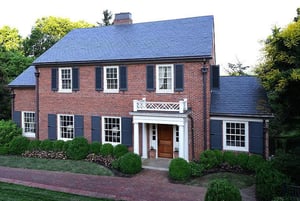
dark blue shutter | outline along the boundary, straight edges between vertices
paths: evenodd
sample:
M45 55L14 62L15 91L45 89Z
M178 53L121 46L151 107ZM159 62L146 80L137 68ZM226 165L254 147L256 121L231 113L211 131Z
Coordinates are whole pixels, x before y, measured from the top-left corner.
M103 89L103 68L101 67L96 67L95 70L95 83L96 91L102 91Z
M74 116L75 122L75 137L83 137L84 135L84 116L80 115L76 115Z
M217 87L217 90L220 86L220 72L219 65L212 65L211 68L211 73L210 71L211 75L210 77L211 81L211 87L212 89L216 89Z
M175 87L175 91L180 92L178 91L183 91L184 89L184 65L180 64L176 64L175 67L174 73L175 81L174 79Z
M13 122L17 124L17 126L21 127L21 112L19 111L14 111L13 114Z
M222 124L223 124L222 120L210 120L210 143L211 149L217 149L222 150L222 139L223 133Z
M120 91L124 91L128 90L127 85L127 67L125 66L120 66L119 69L119 77Z
M51 71L51 87L52 91L57 91L58 89L58 69L56 68L52 68Z
M154 65L147 65L146 68L146 90L149 91L153 91L155 90L154 83L155 83L154 78Z
M122 144L129 146L132 146L133 142L132 144L133 139L132 136L133 138L132 127L132 118L126 117L122 117L122 126L121 124L122 128L121 134L122 136Z
M54 114L48 114L48 139L52 140L56 140L57 138L57 116Z
M79 68L72 68L72 90L75 91L79 91L80 86L79 73Z
M263 128L263 123L261 122L249 122L249 151L250 153L263 154L264 152L264 145Z
M91 132L92 142L97 141L95 142L100 142L101 144L101 117L99 116L92 116L91 119L91 128L92 128Z

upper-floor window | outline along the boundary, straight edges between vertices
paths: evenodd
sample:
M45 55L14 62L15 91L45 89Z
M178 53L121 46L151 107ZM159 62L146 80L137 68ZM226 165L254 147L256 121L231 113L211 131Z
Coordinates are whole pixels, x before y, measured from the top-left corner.
M104 67L104 92L109 93L118 93L119 91L119 70L118 66L108 66Z
M72 68L59 68L59 91L62 92L72 92Z
M159 93L173 93L174 89L173 85L174 81L174 69L173 64L165 64L163 65L157 65L156 68L156 92Z
M103 137L103 141L106 143L116 144L120 144L121 142L121 118L119 117L103 117Z
M22 123L23 135L27 137L35 137L36 128L35 119L35 113L33 112L22 112Z
M242 151L248 151L248 122L243 122L227 121L223 121L223 146L225 150Z
M70 140L74 138L74 115L66 115L60 114L62 115L58 115L58 139L63 140Z

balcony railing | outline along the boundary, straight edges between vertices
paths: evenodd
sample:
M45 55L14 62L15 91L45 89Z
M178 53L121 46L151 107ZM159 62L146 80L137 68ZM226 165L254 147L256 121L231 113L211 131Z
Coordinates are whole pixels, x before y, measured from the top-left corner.
M175 112L184 113L187 109L187 99L182 100L178 102L154 102L146 101L145 97L141 100L133 100L133 110L134 112L141 111L158 111L171 112Z

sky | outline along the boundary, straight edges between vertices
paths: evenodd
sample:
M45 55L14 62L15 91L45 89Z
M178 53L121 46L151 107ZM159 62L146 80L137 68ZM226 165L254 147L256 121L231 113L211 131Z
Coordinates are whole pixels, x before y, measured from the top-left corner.
M95 24L102 21L103 16L102 12L107 9L113 13L128 12L132 13L133 23L156 21L192 17L210 15L214 15L216 58L216 63L221 65L221 73L225 74L224 69L230 63L237 63L239 61L245 66L250 66L251 71L259 62L263 55L261 51L263 45L262 41L266 39L272 32L272 28L275 26L283 28L293 21L293 19L296 15L296 10L300 5L300 0L197 0L1 0L0 24L0 28L5 25L18 29L21 36L24 38L29 35L37 19L44 17L51 16L68 18L72 21L83 20L90 23Z

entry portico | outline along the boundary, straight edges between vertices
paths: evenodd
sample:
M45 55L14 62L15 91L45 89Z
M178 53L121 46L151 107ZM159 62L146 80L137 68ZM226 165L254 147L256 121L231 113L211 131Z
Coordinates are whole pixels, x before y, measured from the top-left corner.
M173 151L178 151L179 157L189 160L189 156L188 117L190 112L187 108L187 99L177 102L150 102L145 99L133 101L134 111L129 113L133 116L134 143L133 147L134 153L142 154L142 158L148 158L148 152L151 148L155 150L155 158L159 157L162 158L173 158Z

